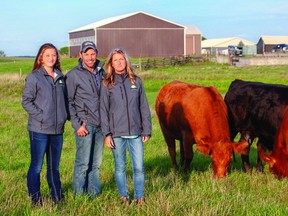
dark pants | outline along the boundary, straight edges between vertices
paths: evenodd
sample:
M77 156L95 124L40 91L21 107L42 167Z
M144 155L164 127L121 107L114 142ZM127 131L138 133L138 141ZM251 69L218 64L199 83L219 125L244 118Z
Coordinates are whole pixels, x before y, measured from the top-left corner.
M29 196L31 196L33 204L37 204L41 200L40 185L40 174L42 167L45 153L46 153L47 171L46 176L50 191L50 195L52 200L57 203L63 198L59 171L59 166L62 149L63 141L63 134L57 135L52 135L33 132L29 130L30 143L30 147L31 161L27 176L27 183Z

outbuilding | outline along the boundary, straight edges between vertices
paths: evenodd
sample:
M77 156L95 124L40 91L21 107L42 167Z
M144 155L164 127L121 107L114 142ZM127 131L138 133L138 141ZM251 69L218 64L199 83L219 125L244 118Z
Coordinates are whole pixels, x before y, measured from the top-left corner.
M256 53L256 44L250 41L246 40L242 38L235 37L231 37L229 38L220 38L203 40L202 43L202 54L206 54L207 53L215 55L215 54L219 54L228 55L228 46L234 45L235 46L239 46L240 44L243 48L243 55L255 55Z
M70 57L75 57L79 55L80 46L82 42L87 40L95 42L99 51L98 57L106 57L113 48L124 48L131 57L165 57L201 54L201 40L202 36L200 31L196 27L192 26L187 27L140 11L134 13L108 18L73 30L69 32L69 51Z
M261 36L257 44L257 54L261 54L270 53L272 52L274 46L278 44L287 44L288 46L288 36Z

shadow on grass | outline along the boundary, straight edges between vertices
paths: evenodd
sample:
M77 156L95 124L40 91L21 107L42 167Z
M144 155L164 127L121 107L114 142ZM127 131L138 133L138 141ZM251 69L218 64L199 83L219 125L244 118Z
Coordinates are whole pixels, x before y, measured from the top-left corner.
M179 157L179 153L177 154L179 169L177 170L173 169L171 160L169 155L156 156L157 157L150 158L145 161L145 171L148 176L152 176L155 175L159 176L166 177L169 173L174 172L184 181L188 181L192 174L197 174L203 172L203 173L212 168L212 164L210 156L206 156L194 150L194 156L191 164L190 165L190 171L187 173L184 172L183 167L180 167ZM240 155L235 154L235 160L232 158L229 169L228 175L235 170L242 170L242 161ZM250 150L250 161L252 169L255 167L257 160L257 150L252 148Z

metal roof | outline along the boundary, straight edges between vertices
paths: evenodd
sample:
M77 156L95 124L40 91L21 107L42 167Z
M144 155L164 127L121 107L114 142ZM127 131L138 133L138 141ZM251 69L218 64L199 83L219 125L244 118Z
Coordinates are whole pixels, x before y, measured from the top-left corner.
M192 35L198 34L202 35L202 34L199 29L195 26L187 26L186 29L187 27L186 32L186 34L194 34Z
M95 29L102 26L106 25L113 22L118 21L125 18L141 13L147 15L173 24L184 28L186 27L179 24L166 20L162 18L157 17L153 15L140 11L138 12L136 12L122 15L108 18L92 23L81 27L70 31L68 32L70 33L82 31L88 30Z
M263 40L264 44L268 45L268 44L272 45L277 44L284 43L288 44L288 36L261 36L262 42Z
M249 46L256 45L256 44L247 40L240 38L234 37L230 37L232 38L226 38L212 39L208 39L201 42L202 49L203 48L209 48L214 47L218 48L223 47L228 47L230 45L238 45L242 40L242 42L245 46Z

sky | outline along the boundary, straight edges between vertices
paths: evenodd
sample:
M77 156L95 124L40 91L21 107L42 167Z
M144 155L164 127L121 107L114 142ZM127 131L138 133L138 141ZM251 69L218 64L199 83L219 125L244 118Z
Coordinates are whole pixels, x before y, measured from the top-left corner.
M239 1L223 0L202 0L198 1L192 0L126 0L122 1L106 0L101 1L97 0L49 0L45 1L39 0L2 0L0 4L0 50L4 51L7 56L35 56L39 48L42 44L47 42L52 43L59 49L68 45L68 32L82 26L102 20L111 17L141 11L177 24L185 26L193 25L197 27L205 38L210 39L233 37L239 37L255 43L257 43L261 36L288 36L288 0L243 0Z

